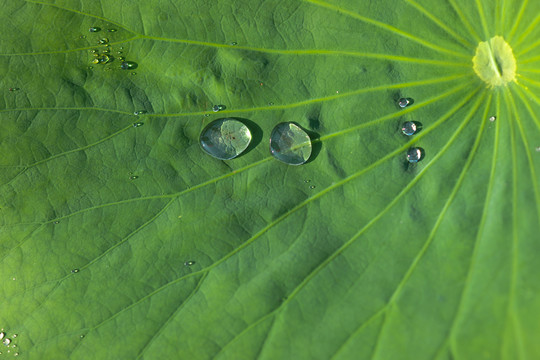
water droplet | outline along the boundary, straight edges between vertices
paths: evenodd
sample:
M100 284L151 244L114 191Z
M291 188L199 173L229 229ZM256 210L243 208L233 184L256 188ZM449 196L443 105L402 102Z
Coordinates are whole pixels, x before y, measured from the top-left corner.
M415 163L421 160L423 155L422 150L419 148L410 148L407 152L407 160L411 163Z
M203 116L208 117L210 116L210 114L206 114Z
M308 187L311 189L315 189L316 186L312 185Z
M81 34L80 39L85 39L86 37L86 35L82 35Z
M312 181L309 179L304 180L305 183L308 183Z
M104 54L103 54L96 59L100 64L105 64L111 61L111 59L108 55ZM95 64L95 61L94 62Z
M132 180L138 179L139 176L133 175L134 176L130 176L129 179Z
M137 68L137 64L135 62L127 61L123 61L120 66L121 69L124 70L134 69Z
M493 122L497 119L496 118L495 116L491 116L489 119L489 121Z
M19 353L17 352L12 355L16 356L19 356Z
M123 50L125 48L123 47L119 47L120 50Z
M100 39L98 43L104 45L104 44L108 44L109 40L108 38L104 38Z
M13 336L13 338L17 338L18 334L13 334L12 338ZM15 345L14 344L14 346L15 346Z
M308 161L309 157L311 156L312 148L311 140L308 134L296 124L289 122L284 122L275 126L270 135L270 151L275 158L290 165L301 165Z
M138 110L140 111L136 111L135 110L134 115L138 115L136 116L145 114L148 112L145 110Z
M232 159L240 155L250 144L252 137L249 128L240 121L228 118L214 120L204 128L200 136L200 144L204 151L210 155L221 160L227 160Z
M115 32L118 30L116 29L110 28L112 29L108 29L108 32Z
M92 63L95 64L99 64L99 60L97 58L93 60Z
M77 269L73 269L72 268L71 273L77 273L81 270Z
M214 105L212 109L214 112L218 112L226 109L226 106L224 105Z
M136 122L138 123L133 123L133 127L139 127L143 125L145 123L141 122Z
M87 68L90 70L94 69L93 68L93 66L88 66Z
M11 279L14 281L17 279L14 277Z
M15 344L14 344L10 347L15 348L18 346Z
M273 106L275 104L273 102L269 102L268 104L269 106Z
M6 334L5 332L0 332L0 340L4 338Z
M417 129L417 127L415 123L410 121L406 121L408 122L404 122L402 126L402 131L404 135L410 136L416 133Z
M410 98L400 98L398 101L398 103L399 107L404 108L412 104L413 100Z
M80 338L84 338L85 336L86 335L82 334L81 333Z
M20 88L15 87L7 89L11 92L17 91L21 89Z
M191 266L195 264L195 261L187 261L183 264L186 266Z
M11 339L7 338L6 337L3 341L3 344L7 346L11 343Z
M89 27L89 32L98 32L102 29L101 28L97 27L91 27L90 29Z
M54 221L54 224L59 224L60 221Z
M118 59L122 61L126 60L124 59L126 58L122 56L121 55Z
M232 42L229 44L233 46L237 45L237 42Z
M136 72L132 72L131 75L134 76L138 74Z
M538 152L540 152L540 146L538 146L534 149Z

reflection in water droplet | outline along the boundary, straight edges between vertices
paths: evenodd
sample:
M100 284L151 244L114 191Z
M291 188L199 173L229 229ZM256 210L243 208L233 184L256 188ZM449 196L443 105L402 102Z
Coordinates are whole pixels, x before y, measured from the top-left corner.
M186 266L191 266L195 264L195 261L187 261L183 264Z
M422 150L419 148L412 148L407 151L407 160L411 163L415 163L421 160L423 153L422 155Z
M496 118L495 116L491 116L489 119L489 121L493 122L497 119Z
M86 37L86 35L81 35L80 37L81 39L85 39Z
M133 127L139 127L143 125L145 123L141 122L136 122L138 123L133 123Z
M98 32L102 29L101 28L97 27L91 27L90 29L89 27L89 32Z
M407 98L400 98L398 101L398 105L402 108L404 108L411 104L412 100L413 99Z
M269 102L268 104L269 106L273 106L275 104L273 102Z
M301 165L308 161L309 157L311 156L312 148L311 140L308 134L296 124L289 122L284 122L275 126L270 136L270 151L275 158L285 163L292 165Z
M404 123L403 122L402 129L403 134L404 134L408 136L412 135L417 132L417 127L415 123L410 121L408 121Z
M108 29L108 32L116 32L117 30L118 29L114 29L110 28L112 29Z
M11 339L7 338L6 337L3 341L3 344L7 346L8 345L11 343Z
M84 338L86 336L83 334L79 336L81 337L79 338Z
M79 269L72 269L71 272L74 273L78 273L79 271Z
M304 180L305 183L307 183L311 182L311 179L308 179Z
M60 221L54 221L54 224L59 224Z
M227 160L235 158L245 151L251 142L252 136L248 127L236 119L225 118L213 121L205 127L200 136L200 144L204 151L212 156L222 160Z
M212 109L214 112L218 112L223 110L227 107L224 105L214 105Z
M111 61L111 59L108 55L104 54L100 55L102 56L97 57L98 63L105 64Z

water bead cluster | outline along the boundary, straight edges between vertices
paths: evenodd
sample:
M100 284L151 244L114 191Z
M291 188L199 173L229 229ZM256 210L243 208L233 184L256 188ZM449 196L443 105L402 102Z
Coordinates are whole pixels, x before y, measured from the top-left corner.
M418 132L421 127L421 123L414 121L407 121L402 124L401 130L403 134L407 136L411 136ZM408 149L406 155L407 161L411 163L415 163L419 161L423 158L424 154L422 149L418 147L413 147ZM400 98L398 101L398 106L401 108L405 108L410 105L414 103L413 99L409 98Z

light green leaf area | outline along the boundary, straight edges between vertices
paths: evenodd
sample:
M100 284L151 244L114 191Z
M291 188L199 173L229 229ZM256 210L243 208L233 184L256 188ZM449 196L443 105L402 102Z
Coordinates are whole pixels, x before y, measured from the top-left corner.
M0 346L1 358L49 359L540 359L540 77L540 2L535 0L289 0L116 1L112 0L0 0L0 326L12 344ZM227 117L243 120L253 133L252 145L240 157L225 161L215 159L199 148L199 134L210 121ZM477 45L499 35L509 44L516 59L516 81L492 88L475 74L472 61ZM312 158L304 165L290 166L271 157L268 140L274 125L291 121L306 129L314 141ZM422 130L409 138L400 131L403 121L421 122ZM418 163L407 163L406 153L410 147L422 147L425 157ZM109 62L93 64L94 55L108 50ZM396 103L402 96L415 101L403 110ZM120 56L138 65L123 71ZM214 104L227 106L220 112L211 111Z

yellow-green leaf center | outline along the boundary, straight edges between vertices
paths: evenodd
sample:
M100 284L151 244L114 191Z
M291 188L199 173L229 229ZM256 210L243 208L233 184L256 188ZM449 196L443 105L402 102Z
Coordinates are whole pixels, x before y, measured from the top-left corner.
M476 54L473 58L473 66L476 73L482 80L492 87L505 85L509 82L516 80L516 61L511 46L500 36L495 36L488 41L480 42L476 50Z

